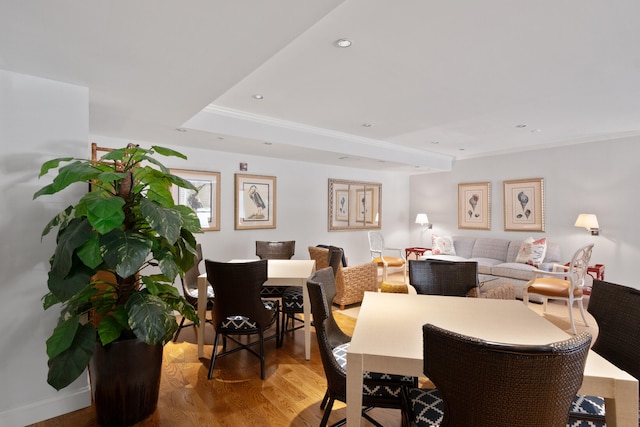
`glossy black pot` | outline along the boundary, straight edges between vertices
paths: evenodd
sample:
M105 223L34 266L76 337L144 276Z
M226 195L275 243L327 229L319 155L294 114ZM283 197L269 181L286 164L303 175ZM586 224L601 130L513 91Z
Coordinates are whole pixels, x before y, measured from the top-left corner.
M158 399L162 361L163 348L162 344L148 345L136 339L112 342L104 347L98 343L95 348L94 354L90 364L90 371L93 399L99 424L104 427L119 426L130 426L146 418L155 411Z

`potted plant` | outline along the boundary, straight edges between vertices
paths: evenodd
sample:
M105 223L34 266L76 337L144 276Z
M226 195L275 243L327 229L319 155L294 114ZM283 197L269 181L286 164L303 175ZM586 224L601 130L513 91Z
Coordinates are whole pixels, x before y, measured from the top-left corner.
M52 182L35 193L34 198L57 193L75 182L89 183L90 191L82 196L79 201L54 217L43 230L42 237L57 227L56 249L50 260L48 283L49 292L43 298L44 310L60 303L62 307L59 321L47 343L48 365L48 383L58 390L67 386L82 374L89 364L93 396L99 422L103 425L130 425L150 415L156 409L162 358L162 346L169 341L178 327L174 311L192 321L199 322L194 309L179 293L172 283L193 265L196 242L193 234L201 232L199 220L190 208L174 203L170 190L171 185L194 190L190 182L171 174L153 155L187 157L171 149L154 146L149 150L130 145L105 154L100 160L60 158L45 162L41 168L40 177L53 169L59 170Z

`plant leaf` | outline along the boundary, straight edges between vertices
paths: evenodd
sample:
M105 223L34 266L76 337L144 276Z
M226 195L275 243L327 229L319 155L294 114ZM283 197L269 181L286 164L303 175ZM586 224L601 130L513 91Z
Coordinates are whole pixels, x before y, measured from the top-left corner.
M154 202L147 199L141 199L141 211L149 225L161 236L165 238L170 244L174 244L179 237L182 224L181 216L179 212L172 208L165 208Z
M122 327L115 317L111 316L103 317L98 326L98 334L102 345L106 345L114 341L120 337L122 329Z
M66 227L58 232L58 243L53 258L51 271L56 277L63 278L68 274L73 263L72 259L75 249L85 244L90 238L92 234L92 228L86 218L80 219L77 218L70 221Z
M79 326L79 318L76 316L72 316L58 325L54 330L51 336L46 340L47 354L49 358L53 358L69 348L72 343L77 330Z
M65 210L61 212L57 215L47 224L43 230L41 235L41 239L49 233L51 229L62 224L64 227L68 221L73 210L73 206L68 206Z
M48 287L52 294L60 301L67 301L85 288L90 285L91 276L94 274L94 271L78 262L76 262L77 266L73 268L71 272L66 277L62 278L54 274L51 270L48 276Z
M190 208L184 205L177 205L172 208L176 210L180 213L182 220L182 227L192 233L202 233L200 221L195 212Z
M143 236L129 231L125 232L119 229L115 229L100 237L100 241L103 253L103 258L108 266L115 271L121 277L125 278L134 275L144 263L151 250L152 242Z
M78 160L60 168L58 174L54 179L52 183L44 187L35 193L33 197L34 199L44 194L53 194L62 190L72 184L78 182L87 182L98 177L101 171L86 161Z
M77 254L80 260L87 266L93 269L100 265L103 261L100 249L99 236L95 233L91 235L89 240L81 247L77 250Z
M86 324L78 328L71 345L67 350L48 360L48 364L49 368L47 382L57 390L60 390L70 384L79 377L86 368L93 354L96 343L96 337L95 330L91 324Z
M157 146L153 145L155 146L150 147L156 152L164 156L169 156L178 157L186 160L187 156L179 152L165 147Z
M126 217L123 209L125 202L123 198L115 196L109 197L102 197L97 193L89 193L84 198L87 202L87 217L92 226L101 234L105 234L121 225Z
M44 175L51 169L57 168L61 162L66 162L70 161L74 159L73 157L66 157L62 158L58 158L47 161L41 166L39 177L41 177Z
M178 326L175 319L172 308L158 297L147 293L140 292L131 295L125 306L128 312L129 318L129 325L137 337L141 340L151 345L159 343L164 343L172 337Z

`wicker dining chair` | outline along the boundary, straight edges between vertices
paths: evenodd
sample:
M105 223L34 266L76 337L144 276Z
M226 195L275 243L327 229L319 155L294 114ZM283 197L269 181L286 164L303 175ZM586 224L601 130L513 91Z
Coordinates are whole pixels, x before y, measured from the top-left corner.
M256 241L256 255L261 259L291 259L295 253L295 241ZM288 286L268 285L261 288L261 296L264 298L282 298L283 295Z
M468 295L471 290L477 289L478 285L478 265L476 261L449 261L441 260L428 259L424 260L409 260L409 282L416 290L418 294L456 296L464 297Z
M342 332L333 319L330 306L326 303L331 299L324 291L333 292L333 285L334 277L332 269L328 267L317 271L308 279L307 284L315 326L320 355L327 382L327 391L320 407L325 411L319 427L326 427L335 399L346 403L346 355L350 342L349 337ZM363 417L378 427L383 426L365 412L375 407L395 408L402 409L401 395L403 386L415 387L418 378L370 372L365 372L363 388ZM344 425L346 420L337 421L333 426Z
M260 293L261 286L267 279L267 260L259 260L250 262L228 263L205 260L207 276L214 289L214 302L212 312L213 324L216 331L208 377L212 378L215 363L216 359L245 349L260 359L260 371L261 379L265 379L265 355L264 342L271 339L275 339L278 346L280 342L279 300L261 300ZM254 341L244 342L235 337L258 335ZM265 332L275 324L277 329L274 335L265 336ZM227 351L227 338L238 346ZM217 353L220 336L223 338L222 352ZM259 353L252 349L255 345L259 346Z
M333 304L337 304L342 309L351 304L360 303L363 299L365 291L378 291L377 268L376 263L370 262L346 267L337 262L335 266L336 270L335 278L336 288L336 295L333 300ZM308 246L310 258L316 261L316 269L319 270L329 266L329 249L324 247L320 247Z
M424 374L437 386L435 390L412 388L403 390L405 409L404 425L453 427L462 426L523 427L566 427L571 403L582 382L584 368L592 336L586 332L563 341L545 345L517 345L488 342L477 338L465 336L428 324L423 326Z
M588 305L587 310L596 320L598 327L598 335L591 349L613 364L636 378L640 378L640 290L633 288L600 280L594 280ZM571 420L582 420L591 422L591 426L604 426L605 418L604 401L603 397L578 395L574 401L570 416Z

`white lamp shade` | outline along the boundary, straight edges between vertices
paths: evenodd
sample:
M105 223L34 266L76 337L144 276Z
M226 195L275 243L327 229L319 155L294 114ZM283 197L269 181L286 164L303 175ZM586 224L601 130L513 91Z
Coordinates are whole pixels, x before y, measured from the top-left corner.
M595 229L599 229L599 225L596 214L579 214L579 215L574 225L577 227L583 227L589 230Z
M420 213L416 215L415 223L422 225L430 223L429 222L428 217L426 213Z

